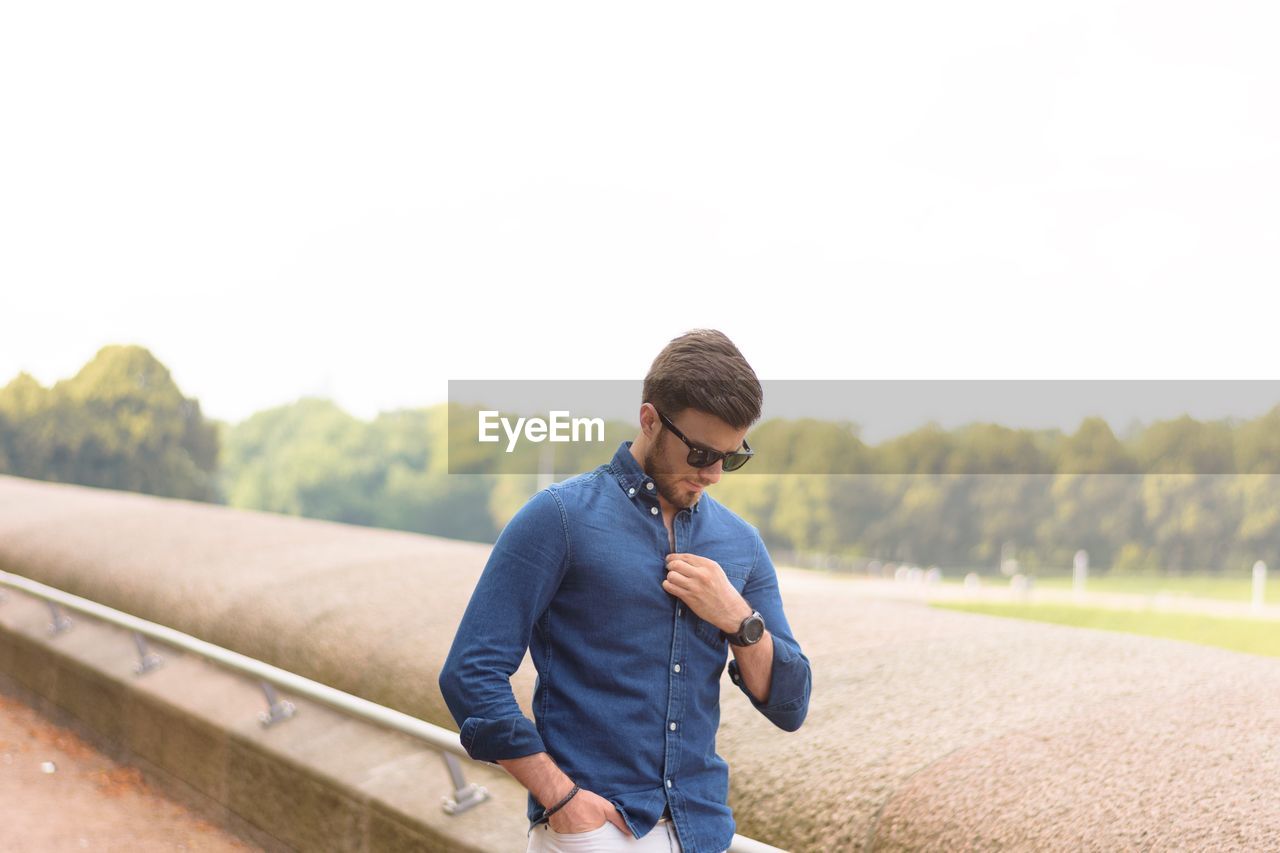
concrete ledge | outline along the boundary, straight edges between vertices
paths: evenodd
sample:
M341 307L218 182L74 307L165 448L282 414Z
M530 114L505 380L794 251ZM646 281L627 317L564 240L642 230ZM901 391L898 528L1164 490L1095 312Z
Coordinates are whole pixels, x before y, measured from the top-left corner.
M130 633L73 613L74 627L51 637L47 605L9 590L0 608L0 690L31 704L62 725L68 725L114 759L138 767L149 782L253 844L269 851L475 851L523 849L525 790L504 772L464 762L468 779L488 788L492 800L455 817L440 809L441 798L452 790L441 755L407 736L363 723L319 704L293 697L296 716L264 729L256 717L267 705L260 689L246 679L195 657L162 646L163 665L139 677L131 670L138 660Z

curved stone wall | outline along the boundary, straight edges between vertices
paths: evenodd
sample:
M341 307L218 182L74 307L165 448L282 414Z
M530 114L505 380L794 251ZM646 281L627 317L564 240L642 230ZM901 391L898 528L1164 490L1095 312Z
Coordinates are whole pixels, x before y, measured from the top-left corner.
M779 575L789 619L814 668L809 718L795 734L775 729L725 677L718 751L729 761L738 832L790 850L1127 849L1272 849L1280 847L1280 810L1270 803L1280 777L1280 660L1149 638L935 610L916 604L870 600L847 578L783 569ZM436 686L436 674L488 552L487 546L118 492L0 477L0 567L163 624L454 729ZM527 715L535 674L527 657L513 684Z

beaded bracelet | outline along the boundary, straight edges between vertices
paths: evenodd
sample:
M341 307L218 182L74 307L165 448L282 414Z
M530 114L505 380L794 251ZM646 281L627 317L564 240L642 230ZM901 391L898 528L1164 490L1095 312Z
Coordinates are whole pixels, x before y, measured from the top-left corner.
M553 814L564 806L579 790L579 786L575 784L572 789L562 800L549 810L544 813L543 817L548 818Z

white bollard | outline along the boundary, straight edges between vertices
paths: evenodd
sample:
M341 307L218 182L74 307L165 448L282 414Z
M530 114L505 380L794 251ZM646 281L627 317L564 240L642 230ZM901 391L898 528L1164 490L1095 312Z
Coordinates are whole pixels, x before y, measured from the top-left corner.
M963 587L966 592L975 594L981 591L981 577L976 573L970 572L965 575L963 583Z
M1027 576L1020 573L1016 573L1010 579L1010 588L1012 596L1016 599L1024 602L1028 600L1031 586L1031 579Z
M1252 608L1255 610L1261 610L1264 606L1264 601L1267 566L1264 561L1258 560L1254 565L1252 571L1253 583Z
M1084 549L1080 549L1075 553L1073 561L1073 591L1075 598L1082 599L1085 595L1088 570L1088 557L1087 553Z

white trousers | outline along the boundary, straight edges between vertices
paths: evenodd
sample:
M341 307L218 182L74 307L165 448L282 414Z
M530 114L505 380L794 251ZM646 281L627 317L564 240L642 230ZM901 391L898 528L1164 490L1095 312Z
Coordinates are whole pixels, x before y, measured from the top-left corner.
M624 832L608 820L603 826L585 832L564 834L555 832L544 822L531 829L529 833L529 843L526 853L613 853L620 850L629 853L680 853L681 849L673 823L669 818L660 820L644 837L636 839L630 832Z

